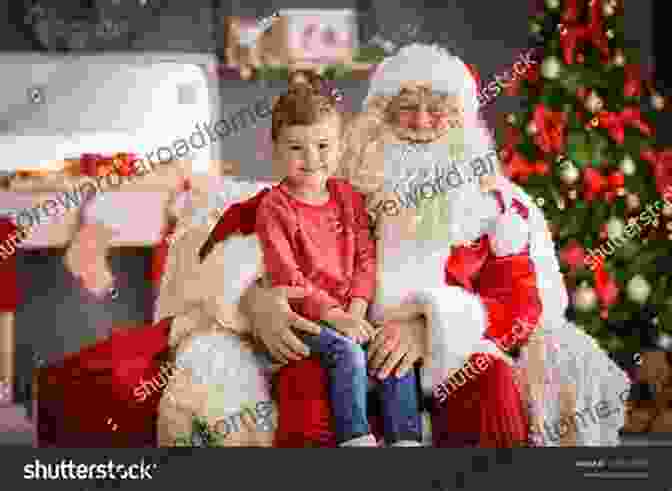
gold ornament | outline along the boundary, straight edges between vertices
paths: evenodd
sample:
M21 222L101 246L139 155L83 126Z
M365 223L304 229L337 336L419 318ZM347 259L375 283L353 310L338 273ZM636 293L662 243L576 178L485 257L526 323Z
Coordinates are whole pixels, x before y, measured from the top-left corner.
M626 288L627 294L629 299L640 304L644 304L648 298L651 292L651 287L647 280L641 275L636 275L628 281Z
M626 154L623 158L619 164L619 169L627 176L631 176L635 174L636 170L636 165L634 161L630 155Z
M607 237L612 240L615 238L622 237L625 227L624 221L617 217L612 217L607 223Z
M622 67L625 65L626 61L625 57L623 53L619 51L615 55L613 61L614 66Z
M542 27L538 22L534 21L530 23L530 32L533 34L537 34L541 32L542 31Z
M526 128L526 132L530 135L536 135L538 132L538 128L535 122L531 121L527 124Z
M591 90L584 103L587 110L592 113L597 113L601 111L604 107L604 101L595 90Z
M574 189L573 189L568 192L568 197L572 200L578 199L577 198L577 191Z
M593 310L596 306L597 302L597 296L593 288L589 286L585 281L575 290L573 298L573 302L576 308L580 310L585 312Z
M566 206L564 200L560 199L559 201L558 199L557 205L558 209L563 210L564 210Z
M536 204L541 207L543 207L545 203L545 199L542 197L537 197L536 200Z
M567 160L568 161L563 162L561 171L560 176L561 181L567 185L571 185L578 181L580 177L580 173L577 167L571 161Z
M617 196L621 197L625 196L626 193L625 188L621 187L618 187L616 191Z
M562 66L561 62L557 57L553 56L548 56L543 62L541 66L541 72L544 78L551 79L551 80L556 79L559 77L562 70Z
M606 31L606 37L611 40L612 39L615 37L614 31L610 29Z
M545 1L547 8L548 8L552 10L558 9L560 6L560 0L546 0L546 3Z
M603 7L603 13L605 17L609 17L614 15L615 13L615 7L608 3L605 3Z
M597 117L595 117L590 120L591 127L598 127L599 125L599 119Z
M515 125L517 121L517 116L513 113L509 113L506 118L507 123L508 123L511 125Z
M659 94L654 94L651 98L651 103L654 108L659 111L663 110L666 104L666 101L664 97Z

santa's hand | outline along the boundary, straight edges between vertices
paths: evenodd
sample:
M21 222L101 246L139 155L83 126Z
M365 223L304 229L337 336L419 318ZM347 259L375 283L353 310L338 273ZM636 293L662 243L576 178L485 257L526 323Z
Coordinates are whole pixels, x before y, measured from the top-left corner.
M277 361L284 364L291 360L299 360L310 355L310 350L294 333L292 328L317 335L321 332L320 326L300 316L291 310L288 299L293 298L303 298L306 294L304 289L299 287L278 287L267 289L257 285L247 291L245 296L242 300L244 310L251 313L252 323L255 334L259 338L270 353Z
M368 349L368 357L371 374L376 375L381 381L394 372L396 378L401 378L410 370L417 361L421 359L426 351L425 324L424 320L417 317L414 321L394 321L386 323L376 334Z
M394 321L410 321L416 319L424 314L424 306L416 303L410 303L397 306L384 307L380 324L383 324Z

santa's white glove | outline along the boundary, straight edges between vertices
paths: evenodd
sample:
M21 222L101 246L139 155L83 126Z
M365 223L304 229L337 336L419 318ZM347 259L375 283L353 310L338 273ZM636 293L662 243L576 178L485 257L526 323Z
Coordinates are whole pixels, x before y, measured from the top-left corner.
M492 251L495 256L501 257L521 253L529 243L530 232L528 223L514 209L508 209L506 212L496 219L492 233L490 235L490 242Z

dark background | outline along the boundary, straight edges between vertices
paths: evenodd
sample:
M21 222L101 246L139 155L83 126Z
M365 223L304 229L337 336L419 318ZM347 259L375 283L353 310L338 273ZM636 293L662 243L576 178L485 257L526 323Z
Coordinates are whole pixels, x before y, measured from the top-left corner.
M116 14L127 19L132 27L129 36L117 42L92 46L95 51L120 50L140 51L161 50L222 53L221 17L225 15L266 16L280 8L352 8L361 11L360 42L379 32L388 39L398 33L400 23L418 25L418 41L439 42L469 63L477 65L485 81L508 69L528 44L528 21L533 2L529 0L394 1L390 0L345 1L309 0L287 2L239 0L228 1L206 0L148 0L147 7L140 7L137 0L121 0L121 5L115 6ZM30 379L31 359L36 352L44 358L54 359L66 352L78 351L83 339L94 338L114 323L144 322L151 311L149 286L144 276L149 265L150 249L116 252L111 260L114 273L121 278L120 293L116 299L108 298L98 301L85 297L62 266L62 251L20 254L19 259L21 277L29 278L23 286L26 300L17 313L17 375L26 382ZM627 40L641 48L643 64L651 63L654 54L658 57L660 89L666 91L672 82L668 67L661 67L667 47L663 44L667 18L662 11L663 2L637 1L625 1ZM30 26L24 23L28 1L13 0L0 3L0 52L29 52L43 49L35 39ZM259 88L255 83L226 81L221 83L223 111L260 97ZM95 19L97 5L107 8L114 2L58 0L44 0L43 5L56 5L74 18ZM342 87L353 109L358 109L366 90L366 82L343 82ZM515 109L519 103L516 99L503 96L487 108L490 116ZM235 159L238 148L247 148L255 143L241 138L226 152ZM263 175L265 169L260 164L242 169L248 175ZM265 90L280 92L283 84L273 84ZM11 73L3 73L0 66L1 77L11 77ZM19 393L20 401L28 394ZM18 390L22 392L23 384L19 383Z

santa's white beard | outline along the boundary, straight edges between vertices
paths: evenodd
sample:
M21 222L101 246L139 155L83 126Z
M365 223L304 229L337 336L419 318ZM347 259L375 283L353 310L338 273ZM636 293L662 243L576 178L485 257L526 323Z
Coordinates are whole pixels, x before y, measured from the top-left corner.
M482 346L482 337L487 325L486 312L478 297L460 288L445 286L444 268L451 246L457 242L477 239L490 231L501 212L493 193L481 193L479 178L487 169L487 174L497 174L498 165L489 134L482 127L472 127L449 132L438 141L428 144L400 144L386 150L385 167L388 189L417 198L408 206L417 207L420 237L406 239L395 227L402 226L393 220L383 220L381 238L378 247L379 266L376 304L380 306L393 306L405 302L418 302L426 307L431 353L423 374L423 386L426 391L444 381L453 371L462 367L472 353L491 350L490 346ZM415 194L422 185L429 182L441 184L445 193L428 198ZM429 241L421 230L425 222L434 229ZM460 180L446 180L447 173L459 173ZM461 155L455 155L454 149L462 147ZM445 223L438 223L436 218L442 219Z
M473 126L465 128L452 128L446 131L439 140L428 143L413 144L406 142L400 142L386 146L384 171L387 190L396 194L403 208L415 208L420 234L419 239L438 241L442 247L459 242L474 240L491 230L493 220L500 214L499 206L493 194L483 194L480 189L480 177L484 175L495 175L499 173L499 166L490 135L483 126Z

